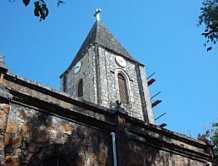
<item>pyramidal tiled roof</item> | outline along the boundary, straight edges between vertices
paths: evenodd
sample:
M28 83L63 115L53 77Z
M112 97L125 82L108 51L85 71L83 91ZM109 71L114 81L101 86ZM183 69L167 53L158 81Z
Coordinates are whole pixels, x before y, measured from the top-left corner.
M96 22L94 26L95 26L96 30L96 33L95 42L115 52L127 58L134 60L134 59L120 43L112 34L103 24L102 22Z
M69 68L67 69L69 69L73 66L84 56L86 51L87 51L87 48L94 44L98 44L111 51L116 53L121 56L135 62L136 62L140 63L134 59L128 52L120 43L112 34L104 25L101 21L96 21L94 25L92 27L89 33L81 47L74 59Z

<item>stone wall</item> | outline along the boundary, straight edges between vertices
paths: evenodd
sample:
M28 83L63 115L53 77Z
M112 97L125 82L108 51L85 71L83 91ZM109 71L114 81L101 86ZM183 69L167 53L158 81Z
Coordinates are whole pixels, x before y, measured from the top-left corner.
M3 130L6 126L5 134L1 137L1 149L2 153L1 158L1 164L4 164L8 166L29 165L34 166L39 166L42 161L51 156L58 155L63 156L66 161L75 162L71 165L85 166L90 165L106 165L108 158L108 149L109 135L102 131L74 122L32 109L15 104L10 105L2 104L0 105L1 111L1 127ZM5 125L6 121L8 125Z
M59 92L44 86L37 83L9 73L5 73L3 78L0 81L0 161L2 166L21 166L25 165L38 166L47 158L54 155L61 156L73 165L82 166L113 166L112 144L110 133L115 133L116 155L119 166L206 166L206 163L212 159L211 147L205 143L151 124L148 124L136 118L129 116L124 113L123 108L110 109L84 101L76 100L63 92Z
M151 126L142 127L142 126L132 123L131 119L127 118L120 114L118 117L118 125L118 129L116 133L117 139L117 146L119 157L118 165L131 166L207 166L207 162L212 160L211 146L201 146L206 144L202 142L200 146L200 142L193 139L177 133L174 133L168 130L159 128L150 128Z
M0 104L0 132L1 130L0 137L0 163L1 165L4 164L5 156L5 138L6 140L5 135L6 129L9 130L9 128L7 126L8 119L8 115L10 111L10 106L6 104Z
M135 65L134 63L127 60L127 64L126 67L122 68L118 66L115 62L115 58L117 55L107 51L104 49L100 47L99 49L100 65L102 67L100 71L100 91L102 100L102 104L107 107L110 106L111 103L117 101L115 100L120 100L120 97L118 83L118 76L117 78L118 73L122 73L126 80L127 88L128 92L129 102L128 104L123 104L123 106L130 116L143 120L144 119L143 114L141 101L141 97L139 93L139 86L137 81L137 77L135 69Z
M129 104L122 104L122 105L128 113L130 117L131 116L144 121L145 112L147 111L150 119L150 123L154 123L153 110L152 112L150 97L145 73L144 69L142 65L140 67L140 72L141 73L137 74L136 69L136 63L126 59L127 64L126 67L121 67L116 64L115 60L116 54L109 51L99 46L91 46L88 50L80 60L82 67L78 73L73 73L73 68L69 69L67 73L65 73L67 84L66 92L70 94L75 98L77 98L78 91L77 93L78 82L83 79L84 94L83 99L108 108L112 108L115 101L120 100L120 97L118 83L118 73L122 73L126 80L128 92ZM138 77L142 78L140 79L142 82L141 88L139 82ZM142 102L146 103L144 106ZM140 90L142 92L140 95ZM64 79L64 76L61 78Z
M94 103L98 104L97 97L97 90L96 75L95 60L95 56L94 47L90 47L90 48L85 54L84 52L83 58L80 59L81 65L81 67L78 73L74 73L74 66L71 68L61 77L62 81L62 91L64 88L63 89L64 83L64 78L66 82L65 84L66 86L65 88L65 92L69 93L72 97L77 98L78 98L78 84L81 79L83 80L83 95L82 99Z
M143 66L139 66L139 68L141 76L140 75L142 82L143 92L145 100L146 114L147 118L149 121L149 123L155 124L154 112L153 112L150 94L150 92L147 82L148 81L147 78L146 71L144 67Z
M180 155L158 149L159 148L153 148L149 146L144 145L141 143L130 142L128 145L128 153L127 157L126 166L172 166L205 166L207 165L203 162L194 160L187 157L184 157Z

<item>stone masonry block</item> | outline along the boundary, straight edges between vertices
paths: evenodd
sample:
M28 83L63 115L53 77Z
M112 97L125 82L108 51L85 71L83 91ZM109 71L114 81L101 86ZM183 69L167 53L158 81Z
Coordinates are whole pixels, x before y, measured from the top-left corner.
M16 123L12 121L8 121L6 131L8 133L16 133L17 131L17 124Z

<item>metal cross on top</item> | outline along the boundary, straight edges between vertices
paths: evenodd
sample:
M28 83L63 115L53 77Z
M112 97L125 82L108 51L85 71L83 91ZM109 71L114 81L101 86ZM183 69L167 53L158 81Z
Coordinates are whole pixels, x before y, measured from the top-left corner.
M99 8L98 7L95 11L94 17L95 16L96 17L96 21L100 21L100 12L103 11Z

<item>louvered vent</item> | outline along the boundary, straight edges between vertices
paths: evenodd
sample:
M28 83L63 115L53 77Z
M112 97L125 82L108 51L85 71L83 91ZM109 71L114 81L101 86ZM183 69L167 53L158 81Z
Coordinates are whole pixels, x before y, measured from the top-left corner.
M120 97L121 103L125 103L128 104L128 95L126 83L125 78L122 76L124 75L118 74L118 78L119 88Z

